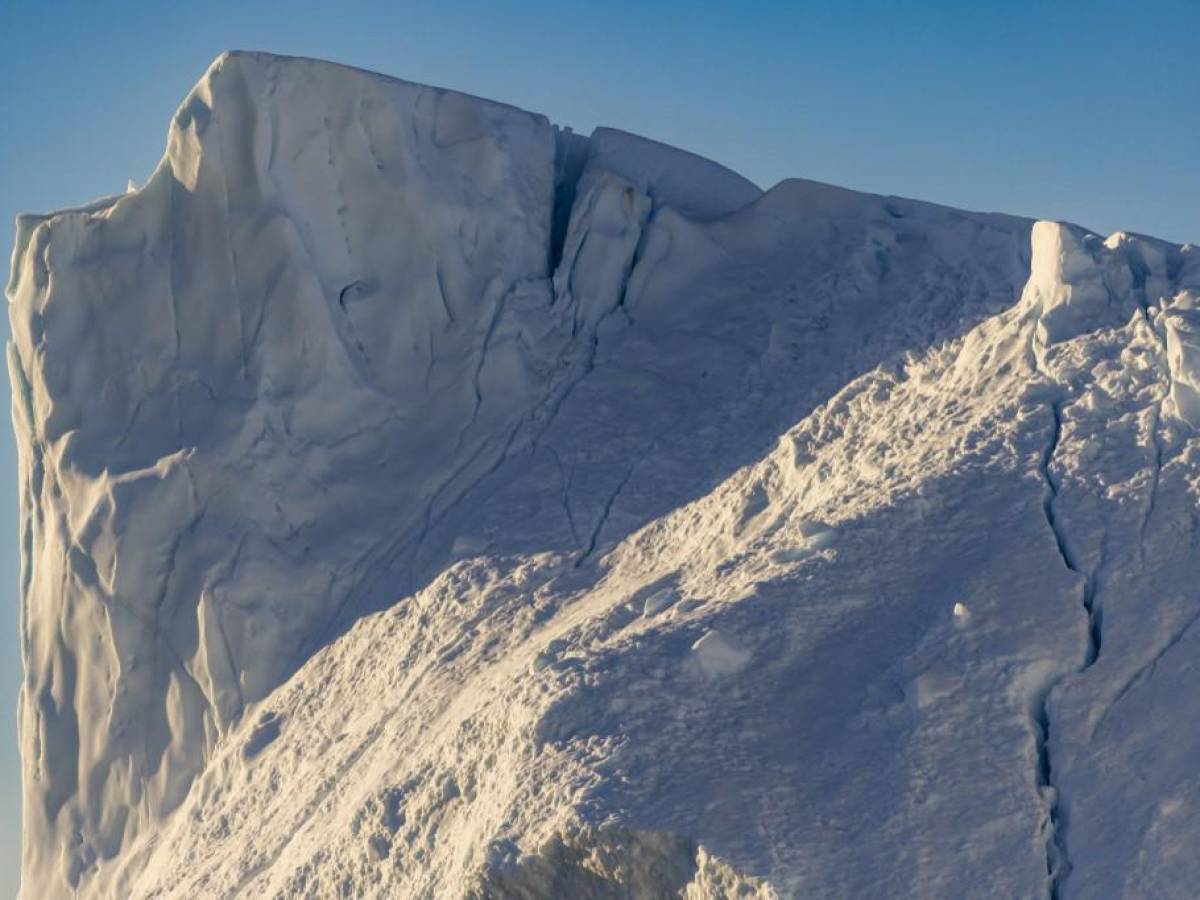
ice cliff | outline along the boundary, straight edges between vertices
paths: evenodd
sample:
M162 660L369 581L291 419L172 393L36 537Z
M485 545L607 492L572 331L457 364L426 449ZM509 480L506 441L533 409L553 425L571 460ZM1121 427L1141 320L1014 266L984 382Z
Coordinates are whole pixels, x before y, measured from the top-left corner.
M765 192L717 164L610 128L579 136L516 108L321 62L238 52L217 59L172 119L165 158L142 188L74 210L18 218L11 279L9 359L21 478L24 813L23 897L396 897L1188 896L1200 876L1198 756L1200 613L1200 251L1143 237L971 212L789 179Z

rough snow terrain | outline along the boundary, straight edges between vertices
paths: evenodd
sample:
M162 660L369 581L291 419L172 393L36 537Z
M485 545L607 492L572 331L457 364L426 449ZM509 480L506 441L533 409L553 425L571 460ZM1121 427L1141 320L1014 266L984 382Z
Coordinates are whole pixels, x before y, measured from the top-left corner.
M1100 237L1071 225L973 213L790 179L765 192L717 164L614 130L579 136L511 107L320 62L242 53L221 56L178 110L163 161L144 187L79 209L19 218L10 295L12 377L22 485L24 897L1191 897L1200 878L1200 671L1193 667L1200 615L1200 251L1128 234Z

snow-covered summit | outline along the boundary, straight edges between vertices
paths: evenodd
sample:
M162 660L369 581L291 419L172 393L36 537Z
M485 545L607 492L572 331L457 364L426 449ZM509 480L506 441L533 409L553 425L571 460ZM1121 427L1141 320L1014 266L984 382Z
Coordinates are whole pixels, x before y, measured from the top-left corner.
M1200 253L1193 247L859 193L796 179L763 191L716 163L610 128L582 137L514 107L315 61L239 52L220 56L177 111L163 161L144 187L76 210L19 218L9 293L14 416L22 458L25 896L1015 896L1176 895L1195 878L1186 851L1200 835L1184 725L1195 712L1187 645L1197 616L1195 425L1200 424Z

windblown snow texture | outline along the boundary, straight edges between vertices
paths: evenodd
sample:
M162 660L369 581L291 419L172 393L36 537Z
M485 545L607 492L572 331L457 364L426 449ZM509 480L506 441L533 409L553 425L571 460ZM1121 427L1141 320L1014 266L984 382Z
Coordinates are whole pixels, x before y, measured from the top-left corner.
M1190 896L1200 876L1200 782L1197 775L1200 445L1200 252L1143 237L974 213L790 179L765 192L715 163L612 129L579 136L515 108L323 63L240 52L221 56L175 114L164 160L143 188L78 209L19 218L10 295L10 363L21 473L24 814L23 897L396 897Z

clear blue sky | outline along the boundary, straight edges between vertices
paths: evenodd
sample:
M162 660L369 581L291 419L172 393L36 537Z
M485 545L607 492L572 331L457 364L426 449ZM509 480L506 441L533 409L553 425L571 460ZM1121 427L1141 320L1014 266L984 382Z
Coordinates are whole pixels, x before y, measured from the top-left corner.
M653 2L368 2L40 2L5 0L0 16L0 217L64 206L123 189L128 178L144 181L162 153L168 119L180 99L221 49L238 48L317 56L511 102L584 132L601 123L679 145L726 163L765 187L792 175L960 206L1071 220L1104 232L1121 228L1200 243L1200 4L1192 0L1057 2L933 2ZM0 431L0 898L16 892L18 828L14 698L18 683L14 450L7 428Z

